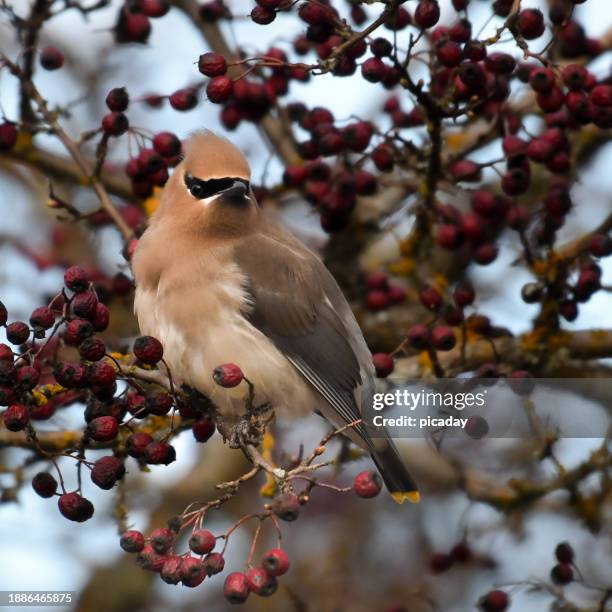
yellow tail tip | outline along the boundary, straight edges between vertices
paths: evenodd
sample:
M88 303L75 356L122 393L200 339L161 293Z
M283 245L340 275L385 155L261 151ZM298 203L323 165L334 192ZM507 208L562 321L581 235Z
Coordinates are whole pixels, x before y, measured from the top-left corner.
M412 503L419 503L420 499L420 495L418 491L411 491L407 492L398 492L390 493L395 502L399 504L403 504L406 500Z

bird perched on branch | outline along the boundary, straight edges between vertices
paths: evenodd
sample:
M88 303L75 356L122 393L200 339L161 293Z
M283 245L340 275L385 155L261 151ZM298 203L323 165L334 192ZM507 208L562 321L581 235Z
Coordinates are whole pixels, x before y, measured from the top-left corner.
M366 408L371 408L374 385L374 371L369 351L354 316L337 283L317 256L262 212L250 187L250 168L243 154L229 141L205 130L192 136L185 146L185 156L165 185L158 208L138 244L132 262L136 283L135 309L142 333L157 337L164 346L165 359L172 373L182 382L209 396L223 415L235 415L237 420L245 411L244 384L228 390L215 385L211 374L216 366L226 363L237 363L254 386L256 402L269 402L279 417L304 415L316 410L337 428L362 419ZM364 422L346 431L346 436L370 454L393 498L398 502L418 500L417 488L385 430L371 428Z

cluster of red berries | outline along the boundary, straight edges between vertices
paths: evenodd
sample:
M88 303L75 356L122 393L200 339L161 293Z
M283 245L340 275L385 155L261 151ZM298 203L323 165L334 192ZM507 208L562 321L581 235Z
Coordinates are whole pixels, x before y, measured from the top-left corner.
M141 149L138 155L128 160L125 171L131 182L133 191L136 196L143 198L150 196L155 186L162 187L168 179L168 169L173 167L180 162L182 148L181 142L176 135L170 132L160 132L153 137L152 146Z
M432 573L437 574L441 574L451 569L454 564L464 564L469 562L473 556L472 551L468 543L464 539L453 546L448 553L440 552L435 552L430 555L429 562L429 566Z
M169 520L169 527L156 529L146 538L140 531L130 530L123 533L120 539L120 545L126 552L137 554L137 564L144 569L158 573L164 582L175 585L180 583L185 586L195 587L201 584L205 578L221 573L225 567L225 559L222 552L214 552L218 540L227 536L216 536L207 529L194 529L188 541L189 551L181 554L175 553L174 548L178 534L183 527L183 520L179 517ZM272 595L278 588L277 578L289 571L290 563L288 556L281 548L268 550L261 558L261 566L251 567L245 572L232 572L226 578L224 584L224 595L229 602L236 604L245 602L251 592L264 597Z

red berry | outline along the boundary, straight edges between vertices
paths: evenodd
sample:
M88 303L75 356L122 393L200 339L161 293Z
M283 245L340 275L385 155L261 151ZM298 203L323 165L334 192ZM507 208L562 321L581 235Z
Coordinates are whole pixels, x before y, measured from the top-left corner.
M54 369L54 375L58 383L64 387L69 388L83 388L87 383L87 369L84 364L63 362L56 365Z
M101 387L112 387L116 380L116 372L114 367L109 362L100 361L91 364L88 369L87 377L90 384Z
M129 553L137 553L142 551L145 545L145 540L144 536L140 531L132 530L128 530L121 535L120 540L120 545L123 550Z
M519 13L517 26L520 33L525 39L530 40L540 37L545 31L544 17L541 11L537 9L525 9Z
M139 6L144 14L149 17L154 18L158 18L163 16L169 12L170 6L169 2L166 0L140 0Z
M380 378L385 378L393 372L394 367L394 363L393 358L390 354L384 353L377 353L372 356L372 360L376 371L376 375Z
M446 351L451 350L456 345L456 339L452 329L447 326L438 326L433 329L431 333L431 342L435 350Z
M454 300L457 305L458 306L462 307L470 305L474 302L475 294L473 288L469 285L465 283L459 283L456 287L453 294Z
M118 436L119 426L117 419L112 416L100 416L90 421L87 426L87 431L91 438L100 442L104 442L112 440Z
M573 563L574 559L574 550L568 542L562 542L557 545L555 552L555 556L559 562L565 564L569 564Z
M204 443L214 434L215 430L215 425L214 420L207 416L205 416L195 421L192 426L192 432L197 442Z
M159 340L151 336L141 336L135 340L133 347L134 354L138 360L147 365L155 365L163 358L163 347Z
M487 265L493 262L496 258L498 253L498 249L494 244L490 243L480 245L473 253L473 258L475 262L481 265Z
M356 475L354 482L354 488L355 492L359 497L366 498L371 498L377 496L380 492L382 488L382 479L376 471L372 470L365 470Z
M53 497L57 490L58 484L55 478L49 472L39 472L34 477L32 481L32 486L34 490L40 497L47 498Z
M430 345L430 333L428 328L420 323L409 328L407 332L407 337L411 346L418 350L422 350L426 348Z
M137 432L130 435L126 440L125 445L127 454L135 458L141 458L144 456L146 447L152 442L154 441L150 434L143 432Z
M562 585L566 585L572 582L574 577L573 572L571 565L564 563L559 563L552 568L550 575L552 580L555 584Z
M480 601L480 607L486 612L504 612L510 604L510 598L504 591L498 590L492 590L485 595Z
M247 578L245 574L241 572L233 572L226 577L224 584L223 592L224 596L230 603L235 604L242 603L247 600L249 593L249 588Z
M64 283L67 288L77 293L85 291L89 286L89 277L86 271L79 266L71 266L64 272Z
M509 195L519 195L526 192L528 190L530 183L530 177L525 171L519 168L515 168L510 170L503 175L501 183L503 191Z
M118 25L116 27L115 31L118 42L132 42L145 43L150 35L151 29L151 24L149 18L143 13L137 12L121 11Z
M386 309L390 303L387 291L373 290L367 293L365 301L366 305L368 309L374 312Z
M111 112L103 117L101 125L104 132L109 135L117 137L127 132L129 126L129 122L127 118L123 113L117 112Z
M209 554L214 548L216 544L216 538L209 530L201 529L194 532L189 540L189 546L192 551L199 555Z
M461 49L457 43L448 40L440 43L436 46L436 56L439 62L444 66L448 68L452 68L458 66L462 58L462 53Z
M439 245L446 249L453 250L459 247L462 241L462 237L459 229L453 224L448 223L446 224L442 224L438 226L438 230L436 238Z
M144 569L156 572L160 572L168 558L167 556L156 552L151 545L146 545L139 553L136 559L137 564Z
M227 72L227 63L224 57L218 53L211 52L200 55L198 65L199 71L204 75L210 77L215 77L223 75Z
M58 506L61 513L64 517L72 521L78 522L82 522L86 521L92 517L94 513L94 506L89 500L76 493L66 493L61 495L58 501Z
M385 72L387 67L379 57L373 57L366 60L361 67L361 73L364 79L373 83L377 83L381 81Z
M465 563L469 561L472 557L472 552L467 542L462 541L457 544L451 549L450 554L451 559L455 562L461 563Z
M439 21L440 15L440 9L437 1L433 0L420 0L414 14L414 20L416 25L423 29L429 28L435 25Z
M27 425L29 420L29 415L27 407L21 404L11 404L3 414L3 421L6 428L11 431L15 432L23 430Z
M148 464L157 465L161 464L168 465L176 460L176 452L173 446L161 441L153 441L146 446L144 451L143 458Z
M226 76L215 76L208 84L206 90L208 98L212 103L224 103L230 98L234 90L234 85L231 79Z
M430 555L429 564L430 569L432 573L436 574L440 574L446 572L452 567L453 561L452 557L445 553L435 552Z
M14 123L8 122L0 123L0 151L8 151L14 147L17 141L18 133L17 129Z
M250 590L260 596L270 596L276 592L278 585L276 578L270 575L262 568L251 568L247 573L247 583Z
M11 323L6 326L6 335L7 339L11 344L18 345L24 344L28 339L30 335L30 330L27 324L20 321L16 321Z
M485 61L486 68L491 72L498 75L504 75L511 74L516 66L516 60L510 55L506 53L498 53L500 52L488 55Z
M599 84L592 89L590 93L590 99L595 106L602 107L608 107L612 106L612 86Z
M195 587L202 583L208 573L205 566L201 560L194 557L189 556L187 557L183 557L181 563L181 581L184 586Z
M170 105L177 111L187 111L192 109L196 106L198 101L197 96L197 90L190 87L177 90L170 95L169 98Z
M50 329L53 325L55 321L55 316L53 312L50 308L46 307L39 307L34 310L30 316L30 325L34 328L39 328L45 330Z
M129 104L129 96L125 87L111 89L107 95L105 101L108 108L114 112L122 112L126 110Z
M260 25L267 25L271 23L275 20L276 16L276 12L265 7L260 5L256 5L252 10L250 14L252 21Z
M111 455L102 457L95 462L90 475L92 482L102 489L109 490L125 475L125 467L123 461L117 457Z
M40 63L43 68L50 71L59 69L63 66L64 62L64 56L57 48L53 47L47 47L42 49L40 53Z
M172 547L175 540L175 532L167 528L158 528L151 533L150 540L151 545L156 553L167 553Z
M173 157L179 155L181 152L181 143L177 136L170 132L161 132L156 134L153 140L153 148L161 157Z
M91 319L95 316L98 300L96 294L92 291L85 291L74 296L71 305L73 314L82 319Z
M160 576L165 583L169 584L178 584L182 578L182 558L177 555L172 555L167 557L160 571Z
M592 255L596 257L605 257L612 254L612 239L609 235L601 234L595 234L591 237L589 249Z
M481 178L481 169L479 165L470 160L460 160L455 162L447 168L455 180L469 182L479 181Z
M235 364L230 363L216 367L213 372L213 379L217 385L227 388L235 387L242 382L244 376L240 367Z
M281 549L272 549L265 553L261 562L262 566L269 575L274 576L279 576L284 574L289 570L290 562L287 554Z
M436 288L430 287L424 287L419 293L419 298L422 304L429 310L434 311L439 309L442 305L443 301L442 296Z
M406 300L407 294L406 290L404 288L397 285L390 285L388 291L388 295L389 301L393 304L397 304L402 303Z
M224 558L222 554L213 552L208 554L204 559L203 563L208 576L214 575L223 571L225 564Z

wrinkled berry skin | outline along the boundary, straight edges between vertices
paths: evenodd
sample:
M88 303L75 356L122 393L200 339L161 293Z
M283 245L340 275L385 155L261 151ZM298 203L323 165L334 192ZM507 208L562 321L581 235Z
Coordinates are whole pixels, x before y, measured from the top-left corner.
M276 578L270 575L262 568L251 568L247 574L247 583L250 590L260 596L270 596L276 592L278 585Z
M100 442L104 442L112 440L118 435L119 428L117 419L112 416L101 416L96 418L95 418L88 423L87 430L88 434L95 440Z
M300 510L300 505L298 497L291 493L282 493L275 498L272 505L273 512L281 519L288 522L294 521L298 518Z
M107 490L113 488L117 481L121 479L125 473L125 467L122 460L114 456L104 456L96 461L91 472L91 478L92 482L101 488Z
M222 572L225 566L225 561L223 555L219 553L212 552L205 557L204 561L204 565L209 577L216 574Z
M94 506L89 500L76 493L67 493L60 496L58 503L59 510L64 517L72 521L79 522L84 522L90 519L94 513Z
M380 492L382 488L382 479L376 471L370 470L360 472L355 478L354 485L355 492L359 497L366 498L371 498L377 496Z
M7 408L3 415L3 421L6 428L10 431L17 432L23 430L26 426L28 424L29 418L27 407L21 404L13 404Z

